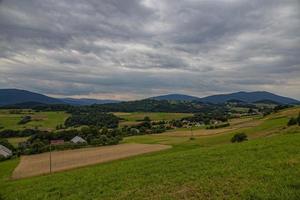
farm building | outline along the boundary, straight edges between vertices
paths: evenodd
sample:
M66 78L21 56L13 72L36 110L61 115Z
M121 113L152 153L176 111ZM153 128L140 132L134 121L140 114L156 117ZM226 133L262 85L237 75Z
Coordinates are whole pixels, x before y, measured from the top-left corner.
M86 143L86 140L85 140L79 136L75 136L72 140L71 138L71 142L75 143L76 144L82 143Z
M11 150L6 147L2 145L0 145L0 156L2 156L6 158L7 158L13 155Z

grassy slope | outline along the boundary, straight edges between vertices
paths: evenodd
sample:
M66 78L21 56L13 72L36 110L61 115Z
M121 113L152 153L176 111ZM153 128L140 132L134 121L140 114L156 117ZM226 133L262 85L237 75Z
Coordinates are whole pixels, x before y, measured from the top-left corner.
M0 113L0 126L2 126L4 130L5 129L13 129L15 130L27 128L33 128L37 127L45 129L53 129L59 124L63 124L65 119L69 116L64 112L39 112L27 113L27 112L20 114L10 114L4 110L3 109ZM18 123L22 117L22 116L26 116L24 115L28 115L32 116L32 121L26 124L22 125L18 125Z
M156 121L165 120L180 119L184 117L192 116L194 114L186 113L169 113L159 112L155 113L139 112L126 113L122 112L117 112L113 114L125 119L122 121L120 123L121 126L126 125L131 125L139 123L138 121L142 120L146 116L150 117L151 120Z
M289 116L298 114L299 108L282 112L268 117L257 127L243 129L250 137L250 141L239 144L230 144L229 140L232 133L213 136L199 137L192 141L187 137L175 137L168 135L157 135L139 136L127 138L124 142L158 143L173 144L174 148L166 151L155 153L74 170L67 172L15 181L7 180L8 176L19 161L13 160L0 163L0 199L48 199L139 199L143 198L152 199L284 199L300 199L300 128L296 126L283 129Z

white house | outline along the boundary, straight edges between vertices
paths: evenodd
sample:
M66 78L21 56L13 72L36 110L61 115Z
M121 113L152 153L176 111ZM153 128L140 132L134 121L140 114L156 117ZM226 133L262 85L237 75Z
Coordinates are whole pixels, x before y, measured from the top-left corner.
M2 156L6 158L7 158L13 155L12 151L6 147L2 145L0 145L0 156Z
M82 138L78 136L75 136L72 140L71 138L71 142L72 142L76 144L83 143L87 143L85 142L87 141Z

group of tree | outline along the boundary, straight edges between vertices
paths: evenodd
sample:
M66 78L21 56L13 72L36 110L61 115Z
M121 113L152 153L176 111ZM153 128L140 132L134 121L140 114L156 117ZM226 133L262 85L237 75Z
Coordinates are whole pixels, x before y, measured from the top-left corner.
M119 119L118 117L110 113L96 112L88 112L86 113L80 112L76 113L73 113L70 117L66 119L65 124L66 127L83 126L81 125L94 126L101 128L103 127L112 128L116 128L118 127Z
M28 115L23 117L22 118L18 123L20 125L25 124L31 121L31 116Z
M121 131L124 136L140 135L147 134L153 134L162 133L169 129L170 129L170 127L167 121L160 121L156 122L152 121L151 120L150 118L146 116L141 122L135 125L130 126L126 125L121 128Z
M17 130L5 129L1 131L0 132L0 138L4 138L19 137L27 137L41 132L40 130L36 129L29 129Z
M208 111L210 112L205 112L197 113L190 117L183 118L182 120L185 120L192 123L202 123L206 125L209 125L213 121L227 122L229 117L228 110L224 109L215 109L217 110Z
M19 154L35 154L44 152L49 151L50 145L51 140L64 140L65 142L64 144L58 145L53 146L52 148L58 150L79 148L85 146L98 146L118 144L122 139L122 133L117 129L109 129L105 128L99 129L96 127L83 127L80 129L74 129L57 131L53 132L41 131L33 135L25 142L19 144L18 150ZM86 143L75 144L69 141L76 136L78 136L86 140Z

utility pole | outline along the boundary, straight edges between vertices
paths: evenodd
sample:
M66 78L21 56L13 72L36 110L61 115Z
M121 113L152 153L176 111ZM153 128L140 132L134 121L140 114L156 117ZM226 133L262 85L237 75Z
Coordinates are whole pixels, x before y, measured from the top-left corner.
M191 130L190 128L191 134L191 139L194 139L193 128L192 124L191 126Z
M50 175L52 172L52 155L51 150L52 152L52 146L50 142L50 147L49 160L49 165Z

